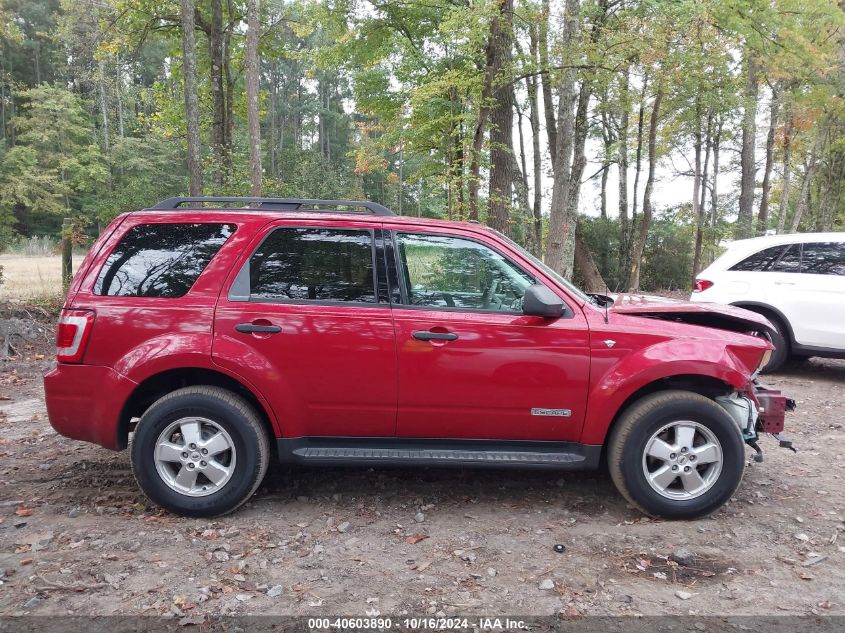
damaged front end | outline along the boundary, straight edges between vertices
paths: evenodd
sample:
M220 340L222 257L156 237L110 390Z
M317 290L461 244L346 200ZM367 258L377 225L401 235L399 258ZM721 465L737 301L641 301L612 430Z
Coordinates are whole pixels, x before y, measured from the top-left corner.
M693 303L655 297L622 294L615 296L612 311L616 313L688 324L763 338L771 344L771 337L776 331L770 321L758 313L734 306L708 303ZM780 447L795 451L791 442L783 436L786 411L793 411L796 403L778 390L761 384L757 379L760 369L768 363L771 349L764 355L745 388L715 398L716 402L731 416L739 430L745 443L755 450L754 461L763 462L763 456L758 440L761 433L771 434L778 442Z
M796 451L791 442L782 435L784 429L786 412L795 410L795 401L784 396L780 391L760 384L755 378L744 393L737 392L716 397L715 401L729 414L736 424L744 440L755 452L754 461L763 462L763 453L758 443L759 433L770 433L778 442L780 447Z

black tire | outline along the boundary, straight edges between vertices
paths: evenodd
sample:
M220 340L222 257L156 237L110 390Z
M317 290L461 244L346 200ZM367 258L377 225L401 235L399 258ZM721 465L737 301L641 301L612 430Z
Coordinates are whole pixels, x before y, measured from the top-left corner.
M254 410L243 398L225 389L209 386L194 386L176 390L157 400L142 416L131 439L130 448L131 467L137 482L146 495L156 504L176 514L193 517L214 517L232 512L249 499L263 480L269 463L270 445L267 430ZM155 455L159 437L173 422L193 416L207 419L226 431L233 445L233 452L226 454L235 457L231 475L218 491L202 496L189 496L170 487L157 470Z
M774 346L769 362L762 368L761 373L765 374L777 371L788 359L790 355L790 346L787 332L785 327L779 319L767 314L764 314L775 327L776 331L770 334L771 341Z
M635 403L623 413L612 430L607 449L607 460L611 477L621 494L632 504L648 515L672 519L693 519L712 513L728 501L741 482L745 466L745 447L738 428L727 412L713 400L692 392L674 390L654 393ZM709 429L720 445L722 456L722 469L709 488L699 496L688 499L671 499L661 495L647 481L643 466L644 455L650 438L669 422L691 420Z

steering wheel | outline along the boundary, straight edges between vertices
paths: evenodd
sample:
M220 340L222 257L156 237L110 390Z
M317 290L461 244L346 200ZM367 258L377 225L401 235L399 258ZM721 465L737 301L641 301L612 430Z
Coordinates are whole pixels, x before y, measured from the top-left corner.
M482 295L482 305L484 309L490 309L491 304L499 285L499 279L494 279L487 288Z

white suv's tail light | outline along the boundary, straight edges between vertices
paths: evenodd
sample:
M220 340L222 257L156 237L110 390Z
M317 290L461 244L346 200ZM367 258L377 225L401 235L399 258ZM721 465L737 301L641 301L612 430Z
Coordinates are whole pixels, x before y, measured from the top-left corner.
M714 282L708 280L696 279L694 287L692 292L701 292L706 290L710 288L714 285Z
M80 363L82 359L93 325L95 313L89 310L74 310L64 309L61 314L58 325L56 337L57 353L57 361L65 363Z

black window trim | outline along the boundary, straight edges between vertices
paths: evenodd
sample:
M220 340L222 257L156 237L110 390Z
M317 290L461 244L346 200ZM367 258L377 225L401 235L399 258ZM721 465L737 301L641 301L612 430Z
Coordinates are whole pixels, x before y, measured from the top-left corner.
M476 308L413 305L408 303L408 295L406 277L397 239L399 233L410 235L431 236L442 236L474 242L495 252L528 277L532 279L533 283L547 287L545 283L541 282L536 275L528 271L499 249L477 238L461 234L432 232L416 230L391 229L385 231L391 233L392 248L400 291L400 304L390 303L392 307L421 311L439 311L453 313L497 314L515 316L524 316L523 311L506 310L488 310ZM560 318L565 319L574 318L574 312L570 307L566 299L561 298L564 310ZM558 292L552 290L558 296Z
M376 252L376 232L382 229L374 227L354 227L343 225L301 224L285 224L273 224L256 246L248 255L234 279L227 293L228 301L233 302L286 305L300 305L346 307L390 308L390 303L381 303L379 295L379 273ZM375 302L324 300L313 300L262 298L251 296L250 279L250 263L253 256L274 232L283 229L326 229L330 230L366 232L370 235L371 243L371 255L373 267L373 286Z

